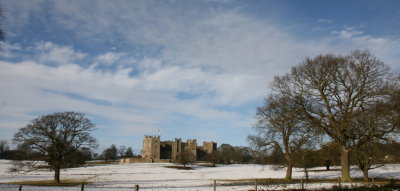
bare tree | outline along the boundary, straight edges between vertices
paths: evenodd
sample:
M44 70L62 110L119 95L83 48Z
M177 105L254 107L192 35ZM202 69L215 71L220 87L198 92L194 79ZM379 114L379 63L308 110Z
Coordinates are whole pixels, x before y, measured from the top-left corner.
M385 102L390 94L395 88L395 80L392 76L388 67L367 51L354 51L349 56L322 55L318 56L313 59L309 58L299 65L293 68L289 74L275 78L273 85L273 90L290 98L295 100L310 123L322 130L341 146L341 180L345 182L350 182L349 159L349 151L366 143L373 137L381 138L391 131L392 127L388 129L384 128L370 128L366 129L364 134L358 133L358 127L352 125L351 121L363 112L378 102Z
M107 161L116 161L116 160L118 156L118 150L115 144L112 144L109 148L105 149L102 154L104 159Z
M279 95L270 95L266 100L264 106L258 108L256 116L258 121L254 129L258 132L258 135L253 136L249 136L250 142L257 147L265 147L268 149L273 149L283 154L285 160L285 164L287 168L285 179L287 180L291 180L295 154L301 151L305 146L316 138L316 133L312 127L305 122L302 114L299 109L298 105L292 100L290 98Z
M354 158L354 161L357 166L363 173L364 182L365 181L369 181L369 170L383 166L386 162L382 152L381 152L377 146L377 143L371 142L369 142L365 144L356 149L355 148L352 154L352 158Z
M303 168L304 173L306 181L309 181L309 176L308 169L312 167L314 167L318 165L318 157L315 156L317 151L310 149L316 146L310 144L303 148L299 151L295 153L294 154L296 159L294 163L295 163L296 166Z
M186 164L190 163L196 160L195 159L195 158L192 152L188 149L183 149L178 156L178 160L177 161L178 163L183 165L184 168L186 168Z
M120 158L124 158L125 157L126 147L125 145L121 145L118 150L118 151Z
M96 139L90 135L90 131L94 130L95 126L83 113L71 112L60 112L41 116L33 120L23 128L20 128L13 138L14 142L18 143L24 147L29 148L30 152L34 153L33 156L34 161L31 163L19 163L18 170L26 170L24 169L34 170L38 163L42 161L46 162L55 172L54 179L55 183L60 183L60 169L77 165L76 160L77 159L76 154L82 148L94 148L98 145Z
M323 143L321 146L319 156L323 161L323 163L326 167L326 170L330 170L330 167L331 165L336 166L340 163L340 144L339 146L335 141L331 142Z
M206 160L207 161L212 164L212 167L215 167L215 165L218 161L218 151L212 151L212 152L207 154L205 158Z
M385 141L392 141L392 138L396 136L391 132L394 130L393 122L392 124L393 118L398 116L393 116L393 112L387 107L393 103L389 102L387 103L379 103L372 106L358 115L350 122L352 126L359 130L353 134L359 137L364 137L369 140L365 143L353 149L353 154L357 165L359 169L363 171L364 180L369 181L368 175L368 171L371 169L377 168L385 164L384 156L380 151L377 146L380 142ZM385 130L390 131L384 133L391 136L378 136L372 134L376 133L381 133Z
M237 163L249 163L253 162L254 158L254 152L250 147L240 146L235 146L234 149L234 156L233 160Z
M225 164L229 164L233 162L234 162L234 151L235 153L234 147L228 144L221 144L219 148L218 149L218 160L222 161Z
M8 141L4 140L0 140L0 159L3 159L5 152L9 150Z
M388 110L393 112L392 115L392 123L396 125L397 129L396 130L399 134L400 130L400 88L398 83L397 89L393 91L390 100L386 106L386 107ZM400 72L397 78L398 81L396 82L400 83Z
M132 147L128 147L124 155L125 155L125 157L129 158L134 157L134 153L133 152Z

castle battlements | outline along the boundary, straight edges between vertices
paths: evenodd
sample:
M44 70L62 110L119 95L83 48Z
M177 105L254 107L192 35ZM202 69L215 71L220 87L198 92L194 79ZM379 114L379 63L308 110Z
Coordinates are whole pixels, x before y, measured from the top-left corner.
M203 142L203 146L197 146L197 139L189 139L185 142L182 142L181 138L175 138L174 141L160 141L160 136L151 136L145 135L143 142L142 154L142 158L147 161L173 161L177 160L182 151L186 150L190 151L193 156L198 160L204 160L205 156L212 153L212 152L216 151L217 147L217 142Z

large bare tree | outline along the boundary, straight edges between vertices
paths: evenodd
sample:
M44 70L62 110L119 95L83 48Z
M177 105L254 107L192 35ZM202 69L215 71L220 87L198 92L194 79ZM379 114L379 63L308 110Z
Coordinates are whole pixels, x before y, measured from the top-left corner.
M22 145L27 148L33 153L34 159L33 163L19 163L20 170L30 169L31 170L36 169L38 162L45 161L55 172L54 179L55 183L60 183L60 171L61 169L77 165L77 160L80 160L80 157L76 157L81 148L93 148L97 146L97 140L89 134L94 130L95 126L83 113L71 112L60 112L41 116L33 120L23 128L20 128L13 138L14 142Z
M377 126L366 126L360 134L360 127L353 124L353 120L377 104L386 102L393 91L396 87L396 83L387 66L367 51L353 51L350 55L346 56L324 55L319 55L313 59L309 58L297 66L292 68L291 72L283 76L275 77L273 84L274 91L289 97L297 103L310 123L322 130L341 146L341 179L346 182L350 181L349 160L349 151L362 145L375 138L381 138L393 130L393 126L388 125L376 127Z
M255 125L255 129L258 133L257 135L249 136L249 140L254 146L269 149L273 149L283 154L287 169L285 179L290 181L292 178L292 169L295 162L295 156L317 137L317 132L305 120L298 105L290 98L279 95L270 95L266 100L264 106L258 108L256 116L257 118L257 124Z

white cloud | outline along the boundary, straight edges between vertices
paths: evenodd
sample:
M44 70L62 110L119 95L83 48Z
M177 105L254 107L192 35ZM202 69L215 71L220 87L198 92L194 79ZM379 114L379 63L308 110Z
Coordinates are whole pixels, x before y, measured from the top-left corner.
M123 56L125 55L121 53L118 53L108 52L103 54L102 54L98 56L97 56L96 60L101 63L103 64L110 65L114 64Z
M364 33L361 31L355 30L354 28L350 27L344 27L346 28L340 31L333 31L332 34L336 34L339 35L340 38L347 39L351 39L358 36L362 35Z
M0 54L2 57L7 58L14 58L16 56L15 53L17 51L18 51L22 50L21 46L18 44L12 44L6 43L2 43L1 46L2 50L1 48Z
M121 123L121 127L128 126L141 131L147 127L139 124L145 124L151 129L166 120L171 113L180 113L201 119L230 119L237 118L238 114L213 109L212 105L205 104L208 99L180 100L174 97L175 93L195 90L196 84L193 79L199 80L204 79L203 74L198 70L199 79L195 75L192 79L193 71L174 68L163 69L150 76L129 77L129 69L121 69L114 72L105 72L88 68L84 68L75 64L66 64L55 66L46 66L30 61L17 63L0 62L1 80L0 86L5 92L0 98L8 105L0 111L2 115L10 114L20 115L29 112L38 112L70 110L81 111ZM177 77L187 73L182 79L174 79ZM96 99L107 104L96 103ZM165 85L164 81L171 82ZM85 97L84 101L79 97ZM210 90L204 89L205 93ZM147 87L152 84L152 87Z
M369 35L365 35L363 31L357 30L355 28L351 27L344 27L346 28L340 31L334 31L331 33L337 35L341 38L347 40L351 40L357 43L363 43L371 45L381 45L386 43L387 41L386 39L379 37L373 37Z
M47 0L32 0L28 1L20 0L16 0L12 2L14 3L10 3L7 1L2 1L1 6L2 4L3 13L5 18L5 22L7 22L8 26L12 28L21 28L25 26L29 21L30 18L35 17L37 13L42 11L43 7L43 3L47 2ZM14 13L19 13L17 14L12 14Z
M33 47L36 52L38 56L38 60L40 63L57 64L70 64L82 59L86 57L87 55L78 51L75 51L72 47L64 46L59 46L50 42L38 42L35 47Z
M347 54L354 49L369 50L379 59L383 61L390 66L395 70L399 70L400 68L398 64L400 57L396 56L400 54L399 48L400 46L400 39L385 37L373 36L365 33L364 31L358 30L354 27L345 26L343 30L339 31L334 31L331 33L335 35L335 38L329 40L327 45L329 45L331 50L336 53Z
M319 23L323 23L330 24L332 23L332 21L328 19L326 19L322 18L318 20Z

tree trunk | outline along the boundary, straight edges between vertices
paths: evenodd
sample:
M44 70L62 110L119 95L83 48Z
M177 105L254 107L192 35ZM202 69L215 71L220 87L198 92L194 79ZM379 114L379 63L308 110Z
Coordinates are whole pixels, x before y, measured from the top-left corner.
M347 148L343 147L342 146L341 157L341 181L344 182L349 182L351 181L350 177L350 173L349 156L349 150Z
M364 181L368 182L369 180L368 168L364 168L363 171L363 175Z
M55 183L60 184L60 168L56 167L54 170L55 172L54 179Z
M304 165L304 170L306 178L307 183L309 180L308 170L306 165Z
M325 160L326 170L329 171L330 169L331 161L329 160Z
M286 173L285 180L292 180L292 172L293 164L287 164L287 168Z
M286 163L287 165L287 169L286 173L285 180L292 180L292 174L293 162L290 156L288 155L290 154L285 154Z

